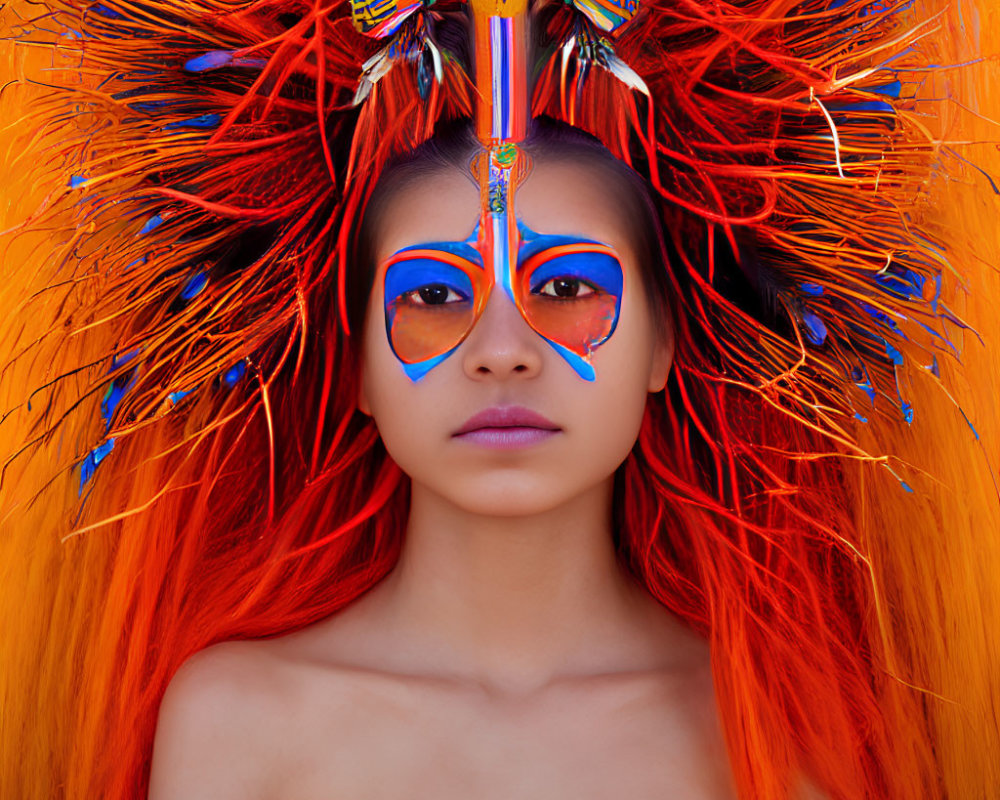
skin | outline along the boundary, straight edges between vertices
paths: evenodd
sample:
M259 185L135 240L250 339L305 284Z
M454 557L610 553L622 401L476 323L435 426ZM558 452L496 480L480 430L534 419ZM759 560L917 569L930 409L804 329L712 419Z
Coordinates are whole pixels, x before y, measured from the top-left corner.
M626 277L618 329L592 356L597 380L587 383L524 321L503 293L494 292L482 318L456 352L416 383L407 378L385 339L380 281L375 279L366 322L360 409L374 418L388 451L411 479L412 499L401 558L391 574L343 612L294 634L265 641L223 643L197 654L175 675L161 706L151 773L150 799L343 798L638 798L710 799L735 797L717 714L707 644L682 626L616 564L611 527L613 473L635 443L647 395L664 387L674 350L670 331L654 330L625 220L609 195L607 175L586 165L539 161L516 197L519 217L535 231L584 236L608 243L620 253ZM443 171L391 196L376 231L378 261L408 244L466 238L478 218L478 188L458 171ZM487 407L517 404L542 413L562 429L552 439L518 450L489 450L452 438L464 420Z

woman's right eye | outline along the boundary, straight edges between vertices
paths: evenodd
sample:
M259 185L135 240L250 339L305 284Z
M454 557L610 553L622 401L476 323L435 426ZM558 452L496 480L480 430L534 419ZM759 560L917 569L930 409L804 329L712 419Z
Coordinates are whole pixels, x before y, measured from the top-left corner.
M403 294L402 299L416 305L441 305L464 301L466 297L445 284L430 284Z

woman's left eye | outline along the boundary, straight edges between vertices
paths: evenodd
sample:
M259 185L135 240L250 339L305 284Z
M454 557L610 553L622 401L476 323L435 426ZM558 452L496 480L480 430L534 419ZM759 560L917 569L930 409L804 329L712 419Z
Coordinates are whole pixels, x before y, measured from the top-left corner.
M566 276L550 279L535 291L540 294L552 297L571 299L585 296L594 293L595 287L583 280Z
M444 284L429 284L404 294L403 297L411 303L422 306L434 306L447 305L465 300L466 298L454 289Z

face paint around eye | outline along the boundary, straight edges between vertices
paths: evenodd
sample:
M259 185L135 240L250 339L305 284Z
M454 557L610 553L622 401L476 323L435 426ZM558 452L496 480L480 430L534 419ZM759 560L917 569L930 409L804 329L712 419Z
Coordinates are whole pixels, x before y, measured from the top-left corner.
M517 267L512 277L507 266L514 300L526 322L556 350L584 380L594 380L594 371L589 362L590 354L612 335L617 323L623 285L623 266L612 248L602 243L565 236L536 234L521 223L518 230L522 237ZM385 265L386 329L392 349L412 380L416 380L451 354L470 333L488 301L496 276L486 271L483 257L475 246L479 241L479 225L465 242L440 242L406 248L389 257Z
M617 326L623 283L623 273L620 261L609 246L594 242L567 241L567 237L550 237L538 236L533 251L523 263L519 272L520 297L524 316L531 326L552 343L562 348L560 352L580 372L589 366L589 355L611 336ZM559 288L563 289L563 297L555 295Z
M400 250L385 262L384 287L386 333L390 346L411 379L416 380L450 353L467 335L481 310L477 304L482 303L486 277L481 266L469 258L479 259L478 253L466 243L434 243Z

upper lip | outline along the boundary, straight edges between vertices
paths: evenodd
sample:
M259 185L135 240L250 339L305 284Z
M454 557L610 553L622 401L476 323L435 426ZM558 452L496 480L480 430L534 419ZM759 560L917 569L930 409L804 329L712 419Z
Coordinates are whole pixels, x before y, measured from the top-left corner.
M457 436L481 428L530 427L551 430L560 430L559 426L540 414L524 407L516 406L491 407L476 414L467 420L462 427L453 434Z

